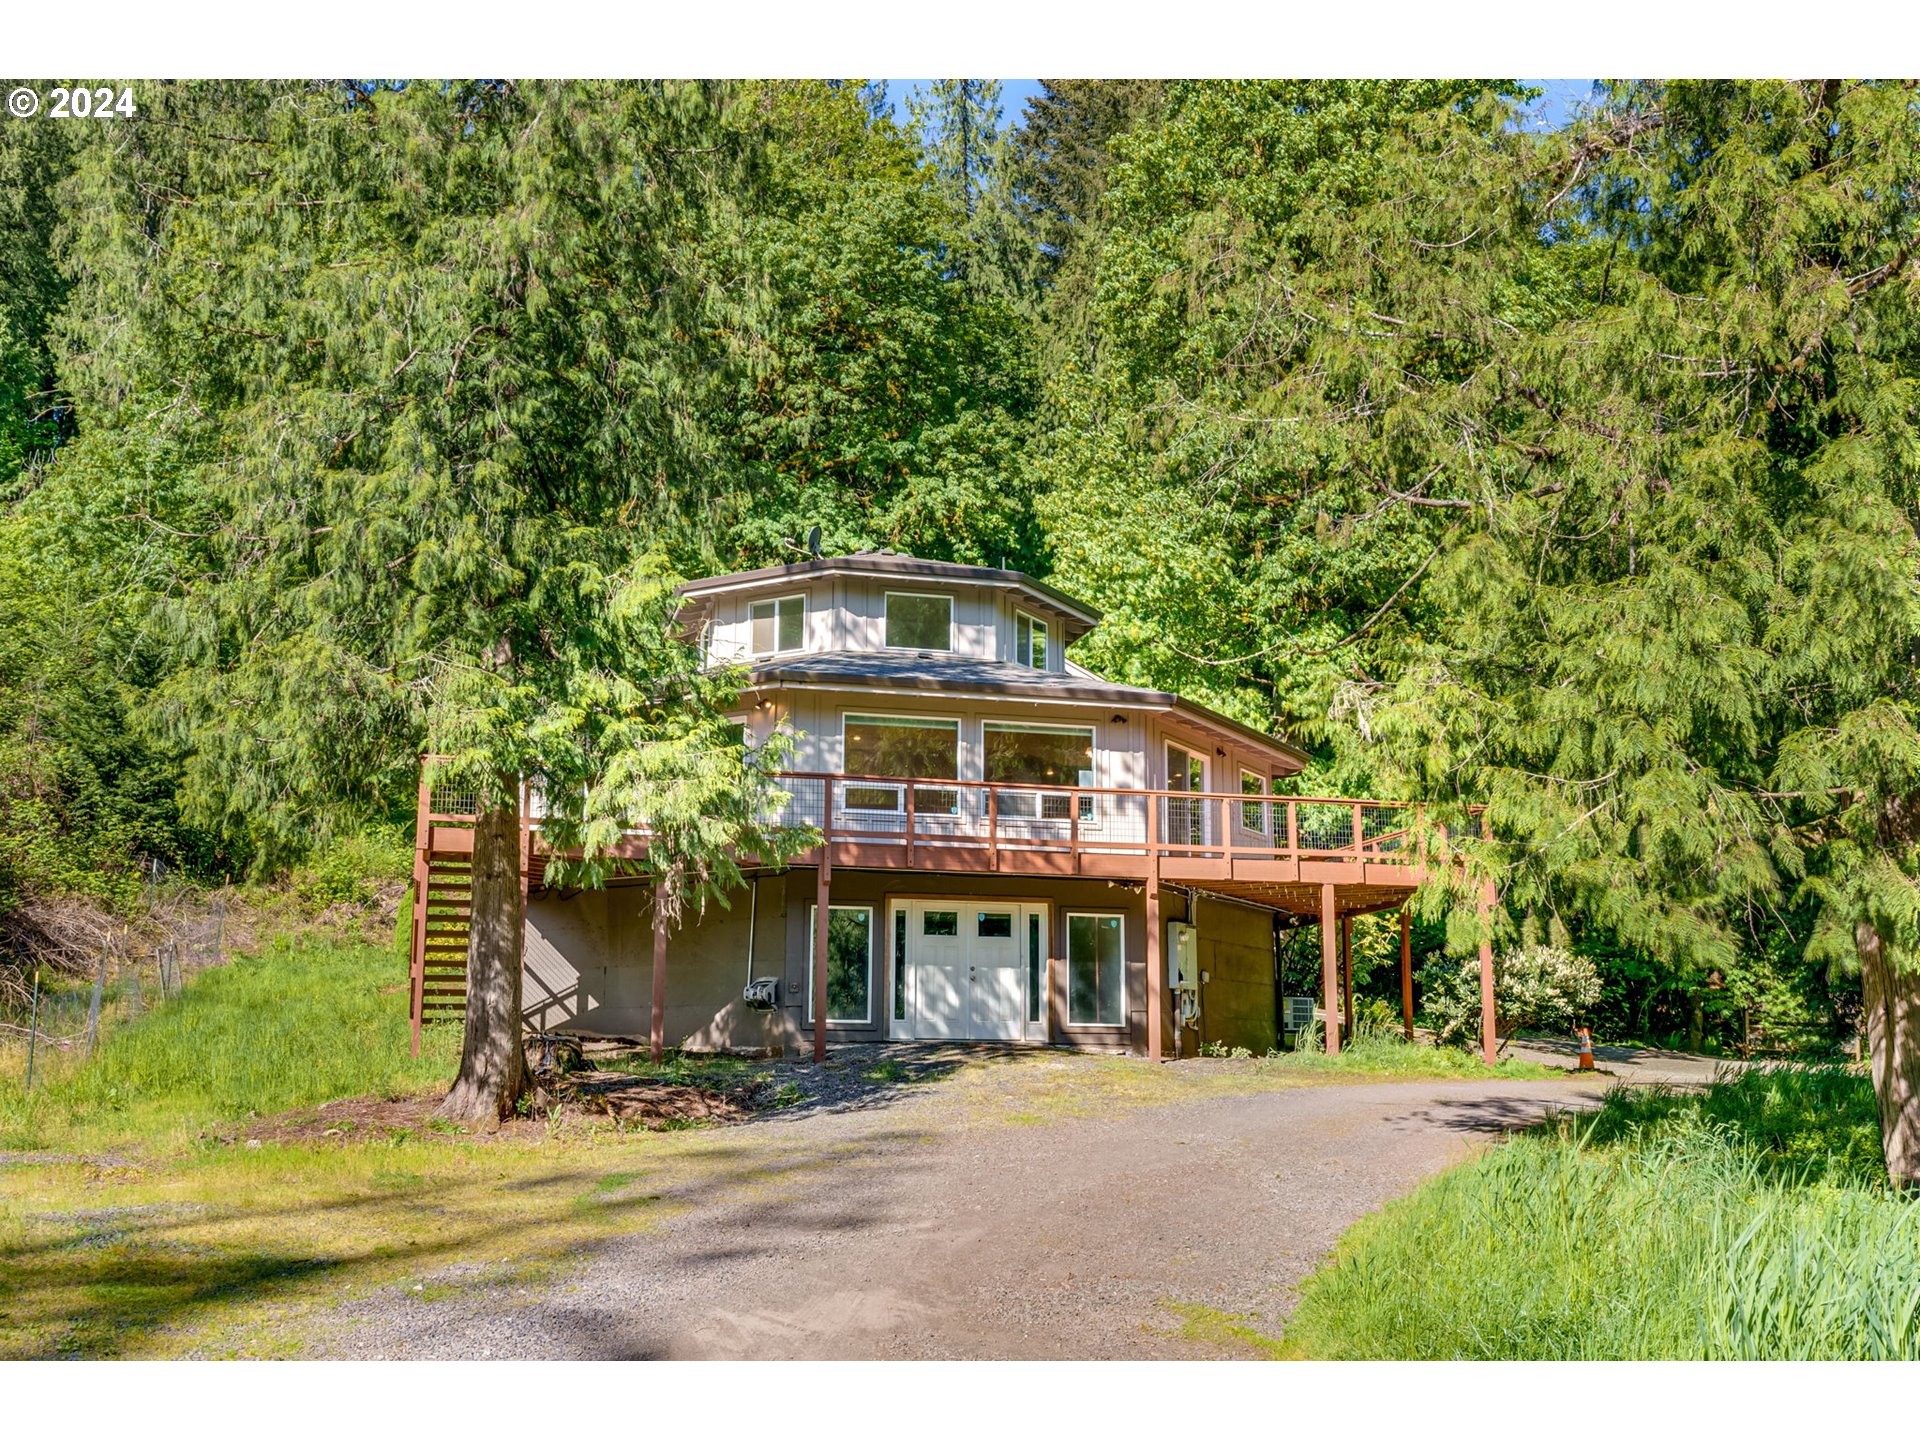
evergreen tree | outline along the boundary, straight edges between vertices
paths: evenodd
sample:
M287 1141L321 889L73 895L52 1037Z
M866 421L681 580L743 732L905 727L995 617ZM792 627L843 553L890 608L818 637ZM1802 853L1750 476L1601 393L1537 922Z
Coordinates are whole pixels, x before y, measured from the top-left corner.
M908 100L912 124L920 134L937 189L950 209L952 232L944 249L949 273L977 295L995 297L1029 312L1037 298L1038 266L1030 209L1014 182L1008 131L1003 126L998 79L936 79Z
M157 413L165 445L206 457L195 476L219 506L211 566L164 600L155 619L177 663L148 703L154 726L186 753L185 800L198 817L285 846L334 806L374 806L405 783L421 748L450 755L441 775L478 793L466 1049L446 1114L483 1123L508 1113L522 1090L518 833L522 783L543 788L554 846L585 848L577 879L599 879L605 849L641 814L654 834L648 857L671 908L700 903L735 882L734 844L781 853L783 838L758 833L771 754L747 755L727 736L725 676L708 675L672 625L671 566L728 482L703 422L747 346L761 288L741 263L739 204L752 188L759 160L723 89L700 84L488 84L348 87L229 84L156 87L124 134L87 149L70 192L75 290L62 331L72 353L67 378L86 424L113 429Z
M1168 86L1160 80L1088 80L1047 79L1010 137L1013 179L1032 210L1038 281L1045 289L1040 340L1049 367L1069 358L1091 365L1096 359L1100 333L1092 313L1099 258L1110 223L1107 188L1121 138L1140 127L1157 123Z
M932 185L918 145L889 119L874 120L849 86L780 81L752 88L741 103L761 118L767 138L767 172L749 224L754 266L769 285L758 366L741 372L713 422L739 483L720 511L718 569L793 558L799 537L818 524L831 552L886 546L937 559L1031 566L1038 558L1036 523L1019 461L1037 391L1025 326L1001 298L979 294L942 268L950 216Z

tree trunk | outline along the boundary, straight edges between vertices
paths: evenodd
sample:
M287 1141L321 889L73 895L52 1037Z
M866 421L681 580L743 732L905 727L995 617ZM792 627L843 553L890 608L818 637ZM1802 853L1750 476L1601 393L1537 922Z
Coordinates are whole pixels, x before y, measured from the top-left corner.
M448 1119L491 1129L513 1114L517 1103L530 1087L522 1036L522 971L524 920L520 870L520 829L517 805L508 802L483 811L475 822L472 858L471 907L464 1045L459 1073L438 1114Z
M1882 1133L1884 1155L1890 1179L1896 1187L1908 1190L1920 1189L1920 969L1898 967L1886 941L1871 924L1856 924L1856 943L1861 961L1865 1025L1869 1062Z

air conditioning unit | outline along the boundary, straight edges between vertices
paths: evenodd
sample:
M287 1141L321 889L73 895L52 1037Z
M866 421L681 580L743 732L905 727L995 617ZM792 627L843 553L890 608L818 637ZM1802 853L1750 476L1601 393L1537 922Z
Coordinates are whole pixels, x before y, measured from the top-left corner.
M1315 1016L1316 1002L1313 996L1285 996L1284 1001L1284 1029L1290 1033L1305 1029L1313 1023Z

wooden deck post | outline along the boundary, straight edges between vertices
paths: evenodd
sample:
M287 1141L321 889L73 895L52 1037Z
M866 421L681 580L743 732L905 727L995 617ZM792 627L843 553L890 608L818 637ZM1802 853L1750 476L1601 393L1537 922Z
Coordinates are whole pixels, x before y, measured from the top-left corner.
M430 867L431 821L430 789L425 776L425 757L422 757L421 781L418 788L413 875L413 908L410 943L409 970L411 1053L415 1058L420 1054L424 1004L424 970L428 898L431 880Z
M1414 1020L1413 984L1411 964L1410 914L1403 903L1399 915L1400 933L1401 991L1404 1035L1408 1042L1413 1042L1415 1029Z
M1355 999L1353 991L1352 929L1352 916L1341 917L1339 931L1341 955L1343 990L1343 1034L1350 1039L1355 1029Z
M1493 953L1491 935L1492 913L1497 896L1493 882L1489 879L1483 886L1481 911L1484 927L1479 949L1481 1024L1483 1060L1489 1066L1497 1063L1497 1047Z
M1145 797L1147 809L1147 875L1145 895L1147 994L1147 1039L1148 1059L1157 1062L1163 1060L1166 979L1160 904L1160 862L1158 836L1159 797L1150 792Z
M1341 1024L1337 962L1338 922L1336 914L1336 887L1329 882L1321 886L1321 926L1323 957L1323 1000L1325 1016L1325 1050L1328 1055L1338 1055L1341 1043Z
M650 1051L652 1062L656 1065L663 1063L665 1030L664 1011L666 988L666 970L668 923L665 884L657 880L653 895L653 953L652 958Z
M816 1064L824 1063L827 1048L829 955L828 948L831 884L831 851L833 828L833 783L830 779L824 782L822 841L817 872L816 905L813 946L813 1059Z

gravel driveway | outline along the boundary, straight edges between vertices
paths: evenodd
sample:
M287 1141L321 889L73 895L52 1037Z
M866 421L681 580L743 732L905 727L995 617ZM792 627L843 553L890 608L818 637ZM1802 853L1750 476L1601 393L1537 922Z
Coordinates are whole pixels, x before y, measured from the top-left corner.
M653 1229L612 1239L554 1283L418 1303L388 1292L338 1311L306 1351L358 1358L1194 1358L1256 1351L1258 1343L1222 1330L1222 1317L1266 1336L1277 1335L1295 1288L1354 1220L1512 1127L1533 1122L1550 1108L1590 1103L1600 1088L1566 1082L1422 1081L1277 1089L1130 1108L1092 1117L981 1119L979 1102L935 1084L883 1109L852 1110L717 1132L712 1143L731 1166L726 1184L690 1181L660 1198L686 1207Z

